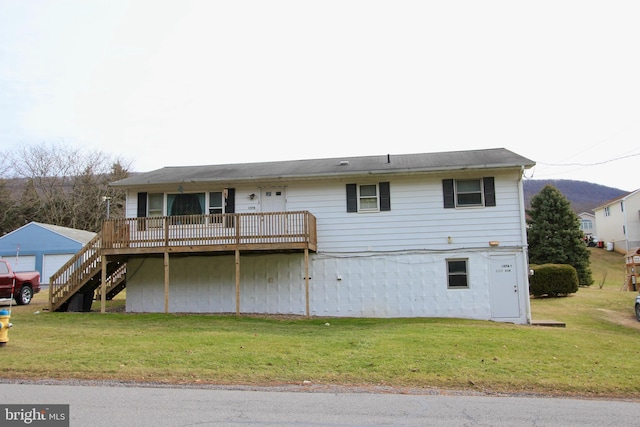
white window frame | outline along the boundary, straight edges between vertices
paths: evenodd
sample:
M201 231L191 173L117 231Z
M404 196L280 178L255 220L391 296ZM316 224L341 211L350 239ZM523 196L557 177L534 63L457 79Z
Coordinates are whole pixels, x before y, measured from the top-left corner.
M206 193L207 213L210 215L223 215L225 212L225 200L224 191L210 191ZM212 194L216 193L220 195L220 205L213 205L213 199ZM222 224L222 216L219 217L215 217L211 220L211 224ZM218 210L221 212L213 212L213 210Z
M380 212L380 191L378 183L374 183L372 184L357 184L357 192L358 212L364 212L362 213L373 212ZM375 187L375 195L362 195L362 187ZM375 200L376 207L363 207L362 199L371 200Z
M199 213L189 214L192 215L203 215L206 213L207 205L207 192L203 191L196 191L192 192L180 192L176 193L174 192L170 193L166 193L166 203L167 215L170 216L169 209L169 198L172 196L176 197L182 195L203 195L204 206L201 206L201 212Z
M449 259L446 259L447 283L447 289L469 289L469 265L468 258L453 258ZM451 272L452 263L459 263L464 262L464 272L456 271ZM465 282L465 286L457 285L451 285L452 278L459 278L464 277Z
M147 217L158 217L171 216L168 212L168 197L183 193L161 193L147 193ZM217 191L204 191L205 204L203 215L217 215L226 213L226 202L225 191L221 190ZM220 194L221 205L214 206L211 204L213 198L211 197L214 192ZM152 227L157 227L161 226L161 222L155 222L161 220L155 220L150 223ZM212 224L219 224L222 222L215 219L210 222ZM212 213L212 209L220 209L221 213ZM195 192L191 192L188 194L202 194L203 191L197 191ZM160 207L156 206L160 200Z
M483 178L470 178L466 179L454 179L455 191L455 201L456 207L466 208L467 207L484 207L484 197ZM478 190L468 191L461 191L459 187L461 182L476 182L478 185ZM480 194L480 201L476 203L460 203L460 196L471 195L475 195Z
M164 216L165 207L164 205L165 197L164 193L148 193L147 198L147 217L159 217ZM155 200L156 204L159 200L161 206L157 207L153 206Z

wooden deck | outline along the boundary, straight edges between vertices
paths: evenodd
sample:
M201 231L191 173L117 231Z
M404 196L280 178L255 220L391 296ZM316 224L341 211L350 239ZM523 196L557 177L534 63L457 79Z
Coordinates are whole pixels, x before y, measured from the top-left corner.
M102 255L129 255L159 253L235 251L284 250L316 250L317 243L316 220L312 214L306 211L295 212L203 215L116 219L105 221L102 232Z
M49 301L51 311L59 310L76 294L92 296L99 285L103 309L106 296L112 290L122 289L126 284L126 259L132 256L142 256L150 254L164 254L167 265L169 254L228 252L235 253L238 265L240 252L271 251L304 251L307 264L309 251L317 251L316 217L306 211L290 212L195 215L114 219L106 220L100 233L51 277ZM168 287L168 275L165 280Z

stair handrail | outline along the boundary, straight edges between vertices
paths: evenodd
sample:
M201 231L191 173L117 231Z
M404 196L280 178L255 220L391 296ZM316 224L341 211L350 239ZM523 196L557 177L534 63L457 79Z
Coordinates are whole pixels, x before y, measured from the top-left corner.
M122 283L126 278L127 263L124 263L121 265L107 277L106 295L108 295L111 291ZM102 291L102 287L98 286L96 289L96 299L100 299Z
M82 287L88 278L92 276L100 265L100 257L101 235L99 232L95 237L70 259L56 272L50 277L49 294L50 311L54 311L57 309Z

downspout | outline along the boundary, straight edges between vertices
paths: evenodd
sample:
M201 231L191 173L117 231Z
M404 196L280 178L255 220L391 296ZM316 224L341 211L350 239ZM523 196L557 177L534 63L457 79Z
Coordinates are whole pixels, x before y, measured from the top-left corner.
M520 171L520 175L518 181L518 188L520 208L521 234L522 247L523 263L522 261L523 269L522 278L524 282L524 287L525 293L524 297L526 310L526 318L527 324L532 325L531 312L531 308L529 294L529 272L528 249L528 245L526 227L527 227L526 220L526 213L524 201L523 179L524 173L524 166L521 166Z

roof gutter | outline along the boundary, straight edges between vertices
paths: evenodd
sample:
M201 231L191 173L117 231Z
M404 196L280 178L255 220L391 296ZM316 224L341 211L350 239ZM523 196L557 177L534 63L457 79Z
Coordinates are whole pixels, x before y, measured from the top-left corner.
M226 177L186 179L173 181L152 182L120 183L127 180L118 181L108 184L113 187L123 187L121 188L144 186L157 186L188 183L230 182L239 183L247 183L259 181L273 181L292 180L301 181L321 178L330 179L348 178L356 176L371 175L411 175L428 173L433 174L444 172L459 171L469 171L493 169L494 170L502 170L520 168L521 172L526 168L534 166L517 164L512 165L496 164L480 164L478 165L433 167L429 168L412 168L385 170L386 169L331 172L331 173L324 172L320 173L299 175L295 174L283 175L274 175L254 176L238 178Z

